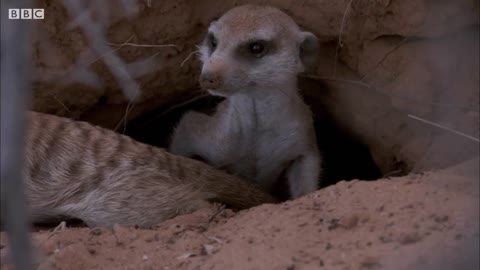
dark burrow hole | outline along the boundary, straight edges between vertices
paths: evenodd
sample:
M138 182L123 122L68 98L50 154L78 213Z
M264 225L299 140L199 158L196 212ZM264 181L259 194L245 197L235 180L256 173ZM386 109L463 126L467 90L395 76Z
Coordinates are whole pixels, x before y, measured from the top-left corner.
M334 120L331 114L324 110L322 104L318 100L318 94L315 99L304 94L304 100L311 108L314 115L314 119L318 145L322 156L322 170L320 188L331 185L343 180L351 180L355 179L368 180L374 180L382 177L381 173L378 167L375 163L367 146L361 143L339 126ZM185 112L192 110L210 114L214 113L216 106L222 102L223 98L211 96L207 96L195 100L179 107L163 109L158 110L142 116L130 122L126 129L125 134L141 142L160 147L167 148L172 131ZM280 179L271 192L280 199L288 199L288 185L285 179ZM323 84L317 84L316 88L322 88L323 93L328 94Z
M72 228L76 228L87 227L87 226L81 219L73 218L65 216L61 216L55 218L49 219L42 222L35 222L34 226L34 230L39 230L37 231L45 230L49 230L58 226L61 222L65 222L65 227Z

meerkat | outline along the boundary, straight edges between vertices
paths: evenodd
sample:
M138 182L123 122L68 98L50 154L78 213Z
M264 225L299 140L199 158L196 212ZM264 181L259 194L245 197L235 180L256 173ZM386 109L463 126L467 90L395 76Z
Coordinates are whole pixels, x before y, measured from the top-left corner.
M64 217L81 219L89 226L111 226L116 223L124 225L137 225L141 227L150 227L179 214L191 212L207 205L211 199L241 209L275 201L272 197L250 183L215 169L201 162L170 154L163 149L140 143L126 136L90 124L56 116L33 112L28 113L25 168L24 172L27 197L31 211L33 222L43 222Z
M311 112L299 94L297 86L297 75L316 64L318 52L318 40L314 34L300 30L299 26L288 15L276 8L268 6L244 5L232 9L210 25L205 39L199 48L202 67L199 80L200 86L212 95L225 97L214 115L210 116L196 112L188 112L183 116L172 135L169 151L175 154L190 157L196 156L214 166L245 178L255 180L265 191L270 191L273 185L281 175L285 175L288 181L291 197L296 198L317 189L319 179L321 160L317 147Z

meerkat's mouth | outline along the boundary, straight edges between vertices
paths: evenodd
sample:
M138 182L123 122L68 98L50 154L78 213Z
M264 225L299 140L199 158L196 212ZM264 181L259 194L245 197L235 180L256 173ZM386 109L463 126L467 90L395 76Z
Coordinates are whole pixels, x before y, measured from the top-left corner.
M231 96L226 92L228 91L222 91L222 89L207 89L207 91L210 95L215 96L226 97Z

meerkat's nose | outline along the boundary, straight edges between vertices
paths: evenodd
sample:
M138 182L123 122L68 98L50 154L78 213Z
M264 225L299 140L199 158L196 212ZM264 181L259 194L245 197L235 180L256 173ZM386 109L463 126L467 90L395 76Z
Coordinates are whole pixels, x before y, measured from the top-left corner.
M218 73L206 72L202 72L200 76L199 82L201 87L205 89L216 89L220 87L222 83L222 80Z

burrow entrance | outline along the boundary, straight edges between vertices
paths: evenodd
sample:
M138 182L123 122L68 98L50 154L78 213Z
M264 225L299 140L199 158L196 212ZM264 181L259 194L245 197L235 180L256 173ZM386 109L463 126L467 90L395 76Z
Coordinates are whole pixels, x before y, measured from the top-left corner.
M364 180L375 180L383 177L379 168L372 157L368 146L362 143L353 135L338 124L331 113L322 104L321 96L310 96L306 91L302 93L305 101L310 107L313 113L318 145L322 158L322 168L320 188L334 184L340 181L357 179ZM225 99L207 95L185 102L180 102L179 105L168 108L160 108L130 121L125 130L125 134L141 142L160 147L167 148L174 128L185 112L192 110L210 114L214 113L217 106ZM284 199L288 198L286 182L280 179L273 191L277 197ZM320 82L307 85L303 83L303 87L313 88L328 95L329 91L328 86Z

